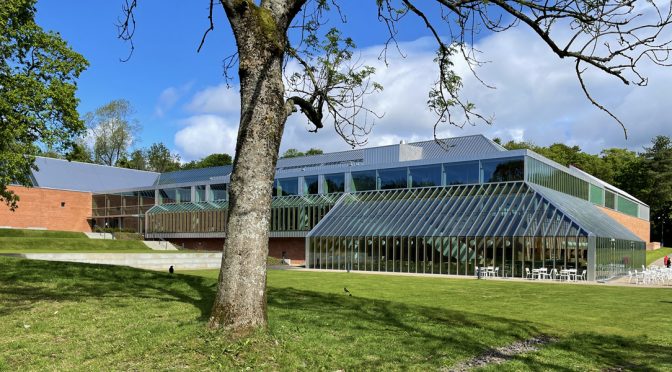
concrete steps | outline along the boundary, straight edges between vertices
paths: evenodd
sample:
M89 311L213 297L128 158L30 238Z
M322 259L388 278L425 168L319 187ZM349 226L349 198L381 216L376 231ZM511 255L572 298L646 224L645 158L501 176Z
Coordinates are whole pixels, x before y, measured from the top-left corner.
M176 251L179 249L176 247L171 243L167 241L143 241L144 244L148 247L153 250L162 251Z
M208 269L217 269L221 267L222 253L218 252L212 252L210 253L28 253L2 254L6 256L19 257L29 259L52 261L59 261L126 266L150 270L165 271L172 265L177 272L181 270Z
M110 233L89 232L84 232L84 233L88 238L93 239L105 239L110 240L114 239L113 235Z

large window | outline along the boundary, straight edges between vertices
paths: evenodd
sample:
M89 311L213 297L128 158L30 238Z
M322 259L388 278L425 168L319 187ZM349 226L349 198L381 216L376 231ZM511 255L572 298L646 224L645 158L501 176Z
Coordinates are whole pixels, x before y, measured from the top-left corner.
M638 205L634 202L619 195L617 197L618 202L617 206L617 210L625 214L627 214L631 216L638 217Z
M438 165L434 165L411 167L409 168L409 172L411 180L412 187L422 187L441 186L442 182L441 180L442 176L442 168L440 164Z
M206 189L205 185L198 185L196 186L195 187L195 194L196 202L201 202L206 201L205 190Z
M294 195L298 195L298 178L286 178L282 179L277 179L277 194L275 195L281 196Z
M190 202L191 200L191 187L178 187L180 188L176 188L178 198L177 201L178 203L183 202Z
M352 184L351 191L355 191L376 190L376 171L374 170L366 171L352 172Z
M162 204L173 203L177 202L177 194L176 189L172 188L167 188L169 189L163 189L159 190L160 202Z
M303 188L303 194L318 194L318 176L316 175L314 176L306 176L304 177Z
M471 161L473 162L455 163L444 164L444 168L446 176L446 185L468 184L479 183L479 165L478 161Z
M605 190L605 205L606 207L611 209L615 209L615 194L611 192Z
M408 188L408 173L407 168L403 168L383 169L378 170L378 175L380 183L379 186L380 189L389 189Z
M210 200L213 201L220 201L227 200L227 184L213 184L211 185L210 186Z
M604 196L602 188L599 187L594 185L590 184L590 192L589 197L591 202L598 205L604 205Z
M517 158L513 159L499 159L485 160L481 161L483 173L483 183L494 182L516 181L523 180L524 176L524 163L523 158Z
M328 174L324 175L324 193L345 192L345 178L343 173L337 173L335 174Z

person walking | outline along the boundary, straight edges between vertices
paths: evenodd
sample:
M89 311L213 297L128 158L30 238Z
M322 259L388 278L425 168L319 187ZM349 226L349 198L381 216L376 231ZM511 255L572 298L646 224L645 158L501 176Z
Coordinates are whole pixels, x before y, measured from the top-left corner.
M663 266L665 267L669 267L670 258L669 258L668 255L664 256L663 261Z

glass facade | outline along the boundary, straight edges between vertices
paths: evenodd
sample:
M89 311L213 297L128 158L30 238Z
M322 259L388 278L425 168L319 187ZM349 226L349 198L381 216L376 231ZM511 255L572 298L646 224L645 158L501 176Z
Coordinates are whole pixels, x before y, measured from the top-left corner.
M586 200L589 200L589 183L568 173L531 157L527 157L527 166L526 173L528 181L554 190Z
M328 174L324 175L324 193L336 193L345 191L345 175L342 173L337 173L333 174Z
M319 177L315 175L316 176L306 176L304 177L303 186L303 194L318 194L319 189L318 187L319 183L318 181Z
M631 216L638 217L638 207L637 203L636 203L619 195L617 197L617 210L620 212Z
M195 200L193 201L198 202L207 201L206 196L206 186L204 185L198 185L194 187L195 195Z
M482 179L484 183L496 182L519 181L524 180L524 161L522 157L518 158L512 159L503 159L481 160L481 166L483 175Z
M378 170L378 179L379 185L378 189L389 189L408 188L408 168L403 168L398 168L384 169Z
M603 189L592 184L590 184L590 201L595 204L602 206L604 206L604 193Z
M470 184L479 183L479 161L472 161L474 162L452 163L443 164L445 175L445 185L453 185Z
M585 222L602 233L615 233L634 240L623 239L634 249L627 258L621 252L612 257L608 264L627 262L630 269L644 258L644 243L626 231L605 231L605 226L591 223L590 219L600 218L600 212L590 203L576 199L570 207L571 214L557 207L556 203L567 197L560 194L544 194L522 182L509 182L477 185L374 191L345 195L342 200L308 236L309 249L307 258L308 266L313 268L363 270L461 275L474 275L476 267L487 266L499 267L500 276L523 277L530 270L538 268L588 270L591 235L574 219L577 215L581 223ZM595 279L604 278L605 273L597 271ZM578 211L589 211L593 215L580 215Z
M276 182L277 194L273 195L281 196L298 195L298 178L284 178L280 179L277 179Z
M442 186L442 167L440 163L435 165L420 166L410 167L409 172L410 182L412 187L423 187Z
M227 184L211 184L210 187L210 196L209 200L212 201L223 201L228 200L227 188Z
M360 171L351 173L351 185L350 190L354 192L359 191L377 190L377 177L376 170L371 170L369 171Z

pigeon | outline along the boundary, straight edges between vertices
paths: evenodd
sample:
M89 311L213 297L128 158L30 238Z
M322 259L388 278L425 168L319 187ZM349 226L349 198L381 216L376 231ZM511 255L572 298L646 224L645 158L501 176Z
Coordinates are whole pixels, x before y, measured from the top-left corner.
M349 296L353 296L352 295L349 290L345 287L343 289L345 293L349 295Z
M174 272L174 267L172 265L168 268L170 269L168 270L170 274L173 274Z

